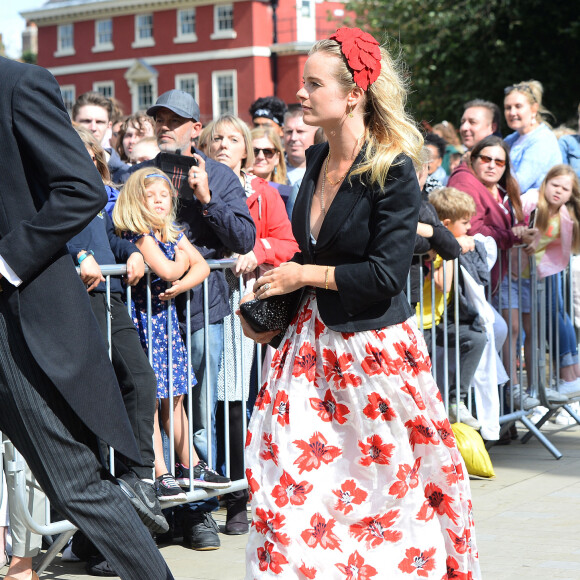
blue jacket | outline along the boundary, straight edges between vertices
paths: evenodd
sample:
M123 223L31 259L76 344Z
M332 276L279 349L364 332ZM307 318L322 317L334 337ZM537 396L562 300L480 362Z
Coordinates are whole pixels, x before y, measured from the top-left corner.
M245 193L237 176L225 165L208 158L201 151L195 150L205 161L211 195L211 201L203 206L195 197L191 200L181 200L178 215L178 221L186 226L186 233L189 240L200 252L205 259L221 259L232 253L246 254L254 248L256 234L256 228L248 210ZM229 300L229 289L223 270L212 270L208 279L209 289L209 323L219 322L230 313ZM191 304L191 332L203 328L203 285L194 288ZM185 329L185 295L177 297L176 304L182 323L182 328ZM133 172L144 167L157 166L157 158L131 167L123 181ZM179 190L180 182L176 183L179 177L172 175L174 186ZM187 179L186 175L181 175L181 179Z
M539 188L548 171L556 164L562 163L562 157L556 137L548 126L542 123L534 131L522 136L515 132L506 137L505 141L510 149L510 160L512 164L512 175L514 172L522 194L533 188Z
M580 179L580 135L564 135L559 139L559 144L563 159L563 163L569 164L574 170Z
M115 233L113 223L108 213L103 209L84 229L67 243L67 248L77 265L77 254L82 250L92 250L96 261L100 265L108 265L118 263L125 263L131 254L139 251L136 246L127 240L119 238ZM123 287L118 277L111 276L111 292L123 292ZM106 282L101 282L93 291L98 292L106 292Z

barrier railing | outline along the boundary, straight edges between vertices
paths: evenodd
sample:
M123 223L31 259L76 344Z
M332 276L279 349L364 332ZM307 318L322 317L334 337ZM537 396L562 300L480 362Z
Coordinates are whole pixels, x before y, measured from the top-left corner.
M499 409L497 420L503 430L517 421L526 427L527 433L521 438L524 443L533 435L557 458L563 456L540 430L545 423L558 409L563 408L580 424L580 418L567 403L552 404L546 392L555 377L557 382L559 369L558 310L552 313L552 299L546 295L547 280L538 281L533 258L530 267L532 342L532 361L526 361L531 394L537 394L547 411L535 425L528 417L530 411L523 408L523 398L516 404L512 388L508 399L503 385L495 385ZM441 389L445 406L460 402L461 345L457 329L460 322L459 299L453 300L453 310L448 306L446 293L442 313L442 345L437 344L436 332L431 332L431 350L433 357L433 374ZM48 501L46 511L46 524L42 525L32 519L27 509L26 484L23 459L19 456L7 469L16 473L20 516L32 532L44 535L59 535L43 558L37 572L42 572L68 541L76 529L67 521L51 522ZM187 502L198 501L248 487L245 479L234 480L227 489L211 490L196 488L192 479L186 493ZM521 358L522 311L520 306L517 317L520 333L514 352L510 339L513 331L512 317L508 316L508 342L502 362L508 364L508 373L512 378L516 360ZM224 393L224 418L225 466L226 476L230 473L231 451L229 447L229 406L227 384ZM187 300L183 332L187 355L187 368L191 368L191 301ZM427 275L422 260L419 270L419 310L417 319L420 329L424 330L424 283ZM106 293L109 300L111 293L111 276L123 276L127 270L123 265L101 266L102 272L106 279ZM203 285L204 323L205 344L209 344L209 287L207 279ZM252 358L244 356L246 347L243 340L233 345L241 353L241 372L234 368L235 381L243 381L246 374L245 364ZM212 414L212 386L216 381L209 375L205 381L206 395L206 425ZM172 413L170 413L169 454L171 470L175 464L174 428ZM566 276L566 299L562 306L572 308L573 302L572 276ZM213 434L210 428L207 433L207 461L210 466L214 465ZM456 298L459 293L459 260L454 260L452 290ZM228 268L234 264L235 260L208 260L211 270ZM506 305L500 296L497 301L497 310L501 312L507 305L516 303L510 284ZM518 247L516 260L519 273L528 257L522 255L522 247ZM455 400L450 402L449 378L455 374ZM431 275L431 313L435 312L435 281ZM241 401L243 413L242 440L246 429L246 394ZM471 411L477 398L470 387L466 405ZM210 350L205 348L205 373L211 373ZM525 383L522 363L517 373L522 394ZM455 325L455 340L449 345L448 330L450 322ZM148 310L151 315L151 274L148 273ZM508 277L515 271L511 252L508 256ZM189 444L190 458L194 449L192 428L190 421ZM262 364L257 364L257 386L262 384ZM187 415L192 418L192 397L187 396ZM262 348L257 344L254 356L262 362ZM443 287L447 288L446 262L443 262ZM173 325L180 323L168 317L168 337ZM170 408L173 408L172 376L170 374ZM109 345L111 344L111 325L109 319L107 328ZM127 289L127 300L130 312L131 288ZM517 288L521 297L522 279L518 277ZM550 366L546 369L546 351L550 354ZM169 507L183 502L164 502L164 507ZM172 354L169 350L169 369L172 369ZM192 391L191 381L188 377L188 396ZM411 281L406 286L410 297ZM556 299L555 304L558 309L561 303ZM489 287L486 296L491 297ZM114 457L111 450L111 466Z

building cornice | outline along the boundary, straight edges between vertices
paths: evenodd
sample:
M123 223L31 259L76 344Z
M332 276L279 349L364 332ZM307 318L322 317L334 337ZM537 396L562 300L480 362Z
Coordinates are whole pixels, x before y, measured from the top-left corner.
M130 15L139 13L208 5L237 2L242 0L103 0L66 0L60 2L44 5L36 9L21 11L20 15L28 21L34 21L38 27L87 20L111 18L115 16Z
M165 65L235 59L253 57L271 57L271 51L269 47L252 46L234 49L228 49L154 56L140 59L133 58L86 63L48 68L55 77L67 75L98 72L111 70L128 69L135 65L136 61L140 60L151 66Z
M310 50L314 44L313 42L289 42L291 43L274 44L270 46L271 52L279 55L302 54L307 54Z

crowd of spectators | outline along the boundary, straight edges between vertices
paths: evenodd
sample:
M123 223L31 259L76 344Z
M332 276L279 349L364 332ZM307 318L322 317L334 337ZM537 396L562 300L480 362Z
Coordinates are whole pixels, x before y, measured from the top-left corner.
M231 480L243 478L242 400L250 409L258 391L256 350L249 343L243 362L231 346L243 340L235 314L242 293L264 271L290 259L299 250L291 229L292 210L306 167L306 149L326 138L320 130L304 123L301 107L270 96L258 99L249 110L251 125L230 114L202 126L199 106L189 94L174 89L161 95L153 107L123 116L118 103L97 93L81 94L72 110L72 121L101 174L108 193L108 205L69 245L70 254L77 264L105 338L107 311L112 314L111 353L144 464L136 467L117 457L118 469L151 485L160 499L185 502L164 511L171 528L157 539L169 542L181 537L192 550L219 549L219 529L211 514L219 506L216 498L187 504L182 488L227 486ZM580 135L567 133L558 139L549 124L540 82L526 81L505 88L503 107L510 134L502 139L500 107L488 101L475 98L458 111L459 131L447 120L436 124L425 134L423 165L415 169L423 194L408 296L425 333L441 388L445 382L436 349L457 339L462 357L458 385L451 370L446 394L450 418L481 430L485 440L499 439L499 392L509 393L509 403L528 411L540 405L539 400L519 384L517 369L520 334L518 310L530 312L529 284L518 284L518 279L530 279L527 269L507 271L508 255L520 244L546 268L538 270L540 277L551 275L555 298L549 308L561 304L562 284L560 274L579 245L580 191ZM569 318L562 314L559 325L561 382L546 391L550 402L558 405L580 395L580 370L575 334ZM172 337L173 369L167 360L167 314L155 332L153 347L147 336L143 269L145 260L153 271L154 310L161 311L171 299L176 332ZM127 262L126 284L137 285L132 300L133 321L127 312L120 281L111 282L110 307L106 303L106 288L98 265ZM240 534L248 532L246 490L226 494L227 517L225 533ZM170 414L175 436L176 464L166 465L159 429L170 429ZM183 402L187 392L185 342L191 343L191 416L187 416ZM230 473L225 473L224 451L226 444L216 424L230 418ZM207 269L206 259L235 257L235 265L225 271ZM209 279L208 329L206 337L201 279ZM442 326L444 304L451 313L456 299L459 304L459 319ZM115 575L102 559L88 571L100 575ZM169 374L177 385L170 410L167 388ZM453 259L459 258L459 279L454 286ZM523 316L525 336L530 337L529 317ZM193 455L189 457L189 432L193 438ZM246 370L239 386L233 378ZM35 546L19 552L28 555L39 548ZM129 214L140 203L139 217ZM191 302L186 306L186 290L191 290ZM503 345L505 369L498 355ZM485 377L482 368L496 369ZM537 206L536 222L529 220Z

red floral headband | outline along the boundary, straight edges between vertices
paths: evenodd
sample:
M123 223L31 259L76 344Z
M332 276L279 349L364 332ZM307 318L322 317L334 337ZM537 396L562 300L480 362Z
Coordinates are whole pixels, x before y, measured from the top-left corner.
M380 73L381 67L381 57L380 46L378 42L372 35L357 28L341 27L329 38L341 44L341 50L347 61L348 65L353 72L353 79L356 85L366 91L371 84L376 81Z

